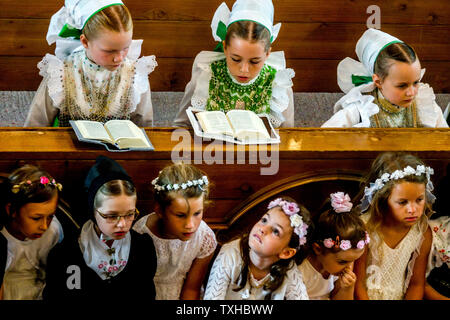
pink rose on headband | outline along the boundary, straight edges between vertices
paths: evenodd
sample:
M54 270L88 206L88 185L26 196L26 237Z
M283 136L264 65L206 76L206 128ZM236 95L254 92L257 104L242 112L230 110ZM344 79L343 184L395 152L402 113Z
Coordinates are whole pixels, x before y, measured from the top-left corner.
M348 194L344 194L343 192L338 192L336 193L330 194L331 202L331 204L335 212L339 213L346 212L350 212L353 206L353 205L350 200L351 200Z
M325 247L328 248L332 248L334 245L334 241L330 238L328 238L323 241Z
M348 240L342 240L340 244L340 248L345 251L346 250L350 249L351 247L351 242Z
M357 244L357 248L359 249L363 249L365 244L365 241L364 240L360 240Z
M45 176L41 176L40 179L40 183L45 185L45 184L49 183L49 179L46 177Z
M285 213L286 214L290 216L295 214L299 212L300 211L296 203L292 202L284 201L284 203L281 203L282 207L282 208Z

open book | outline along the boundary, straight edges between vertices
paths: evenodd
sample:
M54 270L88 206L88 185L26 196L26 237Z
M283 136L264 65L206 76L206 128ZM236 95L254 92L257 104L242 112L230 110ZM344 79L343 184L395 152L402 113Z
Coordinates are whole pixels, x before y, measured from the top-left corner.
M259 116L253 112L248 110L231 110L226 113L219 111L206 111L189 107L186 111L194 130L195 134L202 137L223 140L238 144L265 144L280 143L279 135L275 131L266 116Z
M131 120L110 120L104 124L100 122L83 120L69 121L69 122L73 128L77 137L80 141L101 144L105 146L108 151L148 151L155 150L144 130L135 125Z

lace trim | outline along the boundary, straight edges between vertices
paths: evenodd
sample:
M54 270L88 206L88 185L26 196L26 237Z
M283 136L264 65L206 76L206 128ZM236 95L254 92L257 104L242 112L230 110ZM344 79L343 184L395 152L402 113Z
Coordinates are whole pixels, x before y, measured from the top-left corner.
M334 113L338 112L341 109L352 108L356 108L359 113L361 118L361 122L352 126L354 127L370 127L370 117L378 113L380 108L372 101L376 98L369 94L362 94L359 87L356 87L352 89L335 104L334 109Z
M60 108L60 106L64 100L65 95L64 88L64 63L59 59L55 56L50 54L46 54L43 59L39 62L37 66L40 70L39 74L47 80L47 87L48 93L53 102L53 103L56 108Z
M152 73L158 64L154 55L146 56L138 59L135 64L135 71L133 85L133 93L132 106L130 110L131 112L135 111L136 107L140 103L142 94L150 90L150 85L148 77L149 74Z

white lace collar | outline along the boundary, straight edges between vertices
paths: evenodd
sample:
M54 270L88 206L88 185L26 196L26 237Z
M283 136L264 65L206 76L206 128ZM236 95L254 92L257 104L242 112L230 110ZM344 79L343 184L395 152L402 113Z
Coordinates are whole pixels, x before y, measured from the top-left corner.
M125 267L128 261L129 254L131 243L131 234L128 232L124 239L114 240L112 246L108 247L98 236L95 231L93 221L89 220L84 225L82 229L79 241L80 248L87 266L96 272L102 280L110 279L120 273Z

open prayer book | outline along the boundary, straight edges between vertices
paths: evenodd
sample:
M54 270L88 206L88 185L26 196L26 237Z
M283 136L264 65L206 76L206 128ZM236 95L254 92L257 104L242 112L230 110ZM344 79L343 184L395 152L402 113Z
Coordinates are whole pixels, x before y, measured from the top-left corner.
M83 120L69 121L79 141L101 144L105 146L108 151L152 151L154 148L144 130L135 125L131 120L111 120L103 124L100 122Z
M202 137L221 140L231 142L237 144L273 144L280 143L280 138L273 128L267 116L259 116L253 112L248 110L231 110L226 113L219 111L206 111L189 107L186 111L194 130L195 134Z

